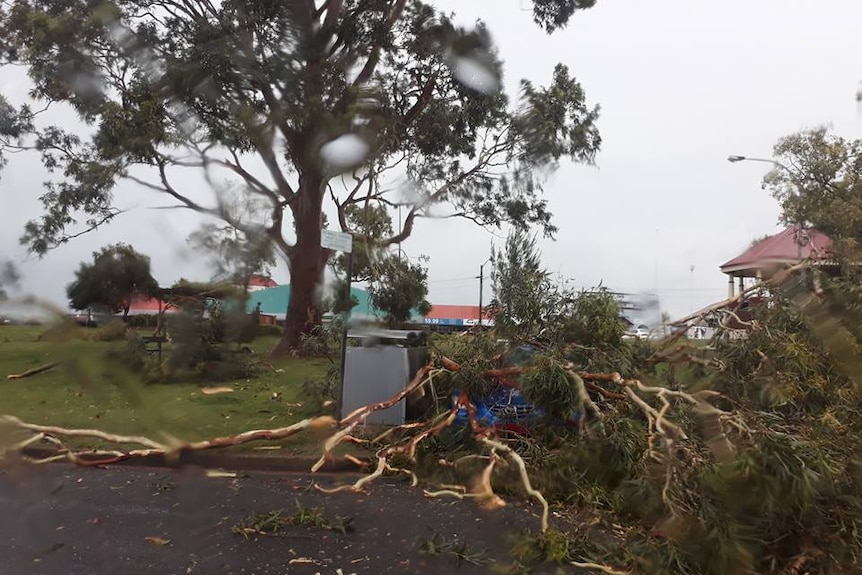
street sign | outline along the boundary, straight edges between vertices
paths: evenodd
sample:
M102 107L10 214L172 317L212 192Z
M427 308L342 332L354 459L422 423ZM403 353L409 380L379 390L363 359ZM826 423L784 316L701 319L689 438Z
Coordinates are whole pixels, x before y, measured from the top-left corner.
M330 230L321 230L321 246L325 248L348 253L352 253L352 234Z

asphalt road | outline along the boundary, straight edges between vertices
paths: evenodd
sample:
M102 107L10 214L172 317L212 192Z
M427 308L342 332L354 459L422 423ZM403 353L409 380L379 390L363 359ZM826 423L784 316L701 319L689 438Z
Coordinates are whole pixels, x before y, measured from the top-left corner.
M342 493L327 495L309 487L311 480L326 488L349 481L347 476L264 473L215 478L198 469L177 470L123 467L81 468L60 464L41 466L18 466L0 470L0 575L268 574L435 573L490 573L509 566L507 535L522 529L539 527L535 509L513 504L492 512L469 502L425 498L420 488L412 488L397 479L384 479L373 483L366 494ZM243 537L231 529L252 513L264 513L281 509L289 516L297 509L297 502L304 508L317 508L330 523L351 516L353 530L345 533L307 525L287 527L276 536ZM480 566L461 561L450 550L431 555L421 553L419 548L433 538L439 543L465 544L485 561Z

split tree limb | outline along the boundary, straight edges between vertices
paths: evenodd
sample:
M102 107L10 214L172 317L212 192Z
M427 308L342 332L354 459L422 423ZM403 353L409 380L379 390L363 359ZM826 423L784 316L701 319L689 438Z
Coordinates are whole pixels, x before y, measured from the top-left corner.
M51 362L35 368L29 369L23 372L17 374L13 374L7 375L7 379L10 380L20 379L43 373L52 369L58 366L60 362Z
M32 424L10 415L1 415L0 423L36 433L33 437L5 449L4 451L18 451L40 440L49 440L60 446L64 453L41 460L33 461L38 463L66 459L78 465L90 466L114 463L138 457L155 456L173 456L183 451L201 451L238 445L259 440L274 440L286 438L310 428L328 427L334 424L334 419L328 416L306 419L290 426L273 429L247 431L233 436L229 436L194 442L180 442L172 446L158 442L143 436L130 436L113 434L97 429L76 429ZM145 449L89 451L75 451L64 446L53 436L68 437L85 437L94 438L121 445L140 445ZM103 457L106 459L96 460L92 457Z
M547 501L541 492L533 488L531 484L524 460L513 450L508 446L498 441L487 438L480 438L482 442L493 449L503 453L509 458L514 461L519 470L522 483L528 495L538 500L542 506L543 509L541 517L541 531L546 532L549 527L549 506Z
M586 569L600 571L609 575L630 575L630 571L619 571L607 566L589 562L584 562L570 561L571 565L581 569Z

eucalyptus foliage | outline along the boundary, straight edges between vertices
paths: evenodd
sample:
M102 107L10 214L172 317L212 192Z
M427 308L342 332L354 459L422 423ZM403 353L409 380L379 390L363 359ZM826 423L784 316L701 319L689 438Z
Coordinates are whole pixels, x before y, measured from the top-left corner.
M238 1L168 0L154 4L137 0L4 0L0 6L0 46L7 61L27 68L35 100L69 105L88 127L32 125L33 114L0 103L0 147L36 150L52 176L41 197L44 215L28 223L22 240L39 255L72 237L105 224L120 215L113 198L116 184L123 179L150 193L157 192L177 206L237 223L217 203L180 184L183 172L204 173L210 181L226 173L242 185L243 193L266 203L266 235L290 264L292 293L280 352L288 352L320 323L320 287L330 252L319 245L325 204L338 213L341 230L351 232L343 217L350 205L401 205L407 211L399 230L367 240L381 247L398 244L409 237L418 219L427 216L464 217L483 225L537 225L550 235L555 230L542 190L548 170L564 160L591 163L599 149L598 108L588 105L583 90L565 65L558 64L545 87L522 81L520 99L512 102L501 90L502 64L484 24L464 30L433 6L417 0ZM576 11L595 4L586 0L541 0L534 3L533 20L549 32L563 27ZM407 176L404 187L387 185L390 172Z

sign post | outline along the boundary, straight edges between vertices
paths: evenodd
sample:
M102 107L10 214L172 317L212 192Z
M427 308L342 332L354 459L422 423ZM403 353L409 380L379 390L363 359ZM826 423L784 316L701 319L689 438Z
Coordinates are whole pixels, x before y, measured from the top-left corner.
M347 306L342 313L342 337L340 355L340 374L337 395L337 404L336 411L338 419L342 418L343 395L345 374L348 328L348 319L350 311L351 291L353 261L352 244L352 235L348 233L326 230L321 231L321 247L344 252L348 254L345 301Z

